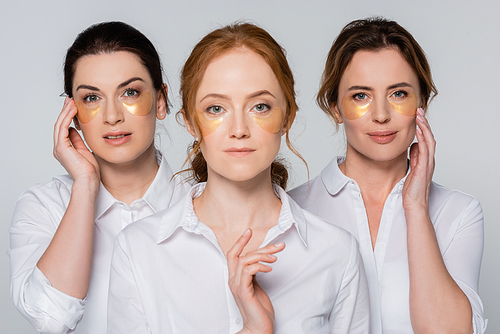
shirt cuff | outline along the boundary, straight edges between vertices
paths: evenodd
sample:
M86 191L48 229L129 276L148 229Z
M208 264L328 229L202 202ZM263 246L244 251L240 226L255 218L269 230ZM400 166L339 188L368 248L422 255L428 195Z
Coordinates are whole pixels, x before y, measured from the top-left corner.
M483 305L481 300L478 294L471 288L466 284L460 281L456 280L457 284L468 298L471 306L472 311L473 327L474 331L473 334L481 334L485 333L487 326L488 320L484 318L484 314Z
M65 326L69 329L74 329L77 323L83 315L86 299L82 300L68 295L51 286L50 282L42 272L35 266L35 267L26 284L24 299L27 313L35 318L42 319L43 324L56 322Z

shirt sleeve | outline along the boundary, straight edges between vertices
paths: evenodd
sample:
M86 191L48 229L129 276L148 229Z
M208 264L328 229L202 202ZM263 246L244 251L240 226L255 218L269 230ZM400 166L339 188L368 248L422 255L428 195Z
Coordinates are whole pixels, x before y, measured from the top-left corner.
M479 277L484 244L484 222L482 209L478 200L474 199L465 208L460 222L451 242L443 255L443 259L450 274L468 298L473 312L473 322L474 334L482 334L486 331L487 322L484 318L483 305L478 293Z
M126 239L124 233L120 233L116 239L112 258L108 305L108 334L137 333L151 333L145 314L134 275L129 255Z
M49 281L36 266L38 261L48 246L58 226L67 205L65 197L61 192L66 191L69 199L69 191L64 189L64 185L51 182L50 186L38 186L29 189L22 194L17 202L10 229L10 248L8 252L11 266L11 299L18 310L39 332L48 333L66 333L70 330L75 328L83 314L86 301L72 297L52 287Z
M335 304L330 316L331 333L347 333L354 334L359 333L365 334L370 332L370 307L368 286L361 258L355 238L351 235L351 256L344 274L342 285Z

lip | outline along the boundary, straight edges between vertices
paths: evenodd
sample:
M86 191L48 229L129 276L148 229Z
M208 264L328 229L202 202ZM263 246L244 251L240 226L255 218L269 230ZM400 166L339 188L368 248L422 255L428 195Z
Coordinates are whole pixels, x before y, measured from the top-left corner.
M132 133L123 131L110 131L102 136L104 140L107 144L114 145L114 146L119 145L125 144L126 142L130 141L132 137Z
M370 139L377 143L382 144L386 144L391 142L396 138L397 132L398 131L386 130L377 130L379 131L375 131L367 133Z
M245 147L233 147L225 150L223 151L226 153L227 153L232 156L239 157L244 157L249 155L256 151L253 149Z

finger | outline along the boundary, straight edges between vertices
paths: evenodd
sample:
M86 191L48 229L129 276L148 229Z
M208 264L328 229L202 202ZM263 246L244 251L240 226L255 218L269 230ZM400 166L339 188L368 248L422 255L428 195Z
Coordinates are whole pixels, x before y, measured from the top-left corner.
M417 143L413 143L410 148L410 161L411 169L413 170L416 166L418 163L419 148L419 144Z
M428 122L422 109L420 108L418 112L417 113L417 123L419 126L426 141L429 148L429 152L433 157L434 153L435 143L435 139L433 134L429 123Z
M76 107L73 100L70 99L66 105L63 108L56 122L55 127L55 140L58 141L67 137L68 137L68 130L67 130L71 123L71 121L77 112Z
M285 248L285 243L281 242L277 242L279 243L271 244L248 253L257 253L274 254L281 251Z
M75 128L71 127L69 129L69 139L73 147L78 150L85 149L86 149L86 146L83 140L78 132Z
M243 234L236 242L233 246L227 253L226 257L228 262L228 267L229 271L233 271L237 264L236 262L238 258L241 254L244 248L248 243L252 235L252 231L251 229L247 229Z
M272 263L276 261L277 259L276 255L265 253L249 253L244 256L239 258L238 261L238 266L244 266L259 262Z
M56 148L58 145L60 141L61 124L63 123L65 118L67 114L70 110L71 108L71 104L72 100L70 98L66 97L63 107L54 125L54 139L53 137L54 145L54 156L57 156L56 152Z
M259 272L266 273L272 271L272 267L266 265L261 263L257 263L244 267L238 280L234 280L232 290L236 292L237 291L241 292L238 294L249 292L248 288L253 290L253 279L255 275Z

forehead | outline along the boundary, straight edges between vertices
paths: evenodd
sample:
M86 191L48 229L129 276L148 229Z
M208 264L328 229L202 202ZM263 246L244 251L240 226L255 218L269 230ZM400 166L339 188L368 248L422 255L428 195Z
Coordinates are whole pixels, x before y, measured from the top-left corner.
M415 72L397 49L389 48L376 51L359 51L355 53L351 61L344 72L341 80L340 87L346 89L353 85L366 86L377 88L385 88L396 83L405 82L410 83L414 89L418 89L418 78Z
M197 101L206 94L214 93L238 96L243 95L262 90L268 90L277 97L284 99L284 94L276 76L264 58L253 51L245 49L233 49L212 61L207 67L200 84L197 93Z
M148 71L141 61L139 57L133 53L124 51L109 53L103 53L95 55L90 55L82 57L76 62L74 80L74 90L78 84L85 84L95 86L99 88L114 87L127 80L134 77L138 77L147 82L152 82Z

